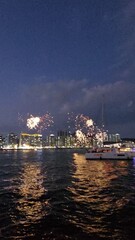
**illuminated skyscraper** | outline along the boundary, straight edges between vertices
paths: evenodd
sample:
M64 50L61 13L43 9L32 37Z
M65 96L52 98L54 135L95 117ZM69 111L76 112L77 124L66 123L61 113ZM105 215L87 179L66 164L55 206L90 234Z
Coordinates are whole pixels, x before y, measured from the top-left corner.
M0 148L4 147L3 146L4 140L3 141L3 137L4 136L0 135Z
M7 137L7 145L12 148L14 148L18 146L18 136L14 133L9 133Z
M108 137L108 141L113 142L120 142L121 138L120 139L120 134L116 133L118 134L109 134Z

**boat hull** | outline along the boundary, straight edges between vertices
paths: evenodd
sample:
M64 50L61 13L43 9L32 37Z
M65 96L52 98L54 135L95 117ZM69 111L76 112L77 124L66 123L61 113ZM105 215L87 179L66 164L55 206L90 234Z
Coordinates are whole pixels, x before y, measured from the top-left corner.
M116 154L112 153L104 153L106 154L102 153L86 153L85 156L86 160L132 160L133 158L133 157L126 153L120 154L114 153Z

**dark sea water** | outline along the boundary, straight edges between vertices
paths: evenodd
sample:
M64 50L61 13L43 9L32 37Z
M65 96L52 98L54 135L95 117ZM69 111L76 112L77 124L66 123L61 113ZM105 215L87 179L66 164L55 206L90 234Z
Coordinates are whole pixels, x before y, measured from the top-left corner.
M32 239L59 240L66 239L81 240L90 239L95 240L102 239L131 240L135 240L135 161L93 161L85 160L84 153L74 150L45 150L41 152L37 151L16 151L0 152L0 239Z

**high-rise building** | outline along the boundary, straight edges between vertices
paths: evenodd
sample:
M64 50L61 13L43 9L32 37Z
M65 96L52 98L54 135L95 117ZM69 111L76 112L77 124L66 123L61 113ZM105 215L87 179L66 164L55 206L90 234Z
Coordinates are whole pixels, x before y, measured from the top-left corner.
M68 135L69 135L67 131L58 131L57 134L57 139L56 143L58 147L66 147L66 140Z
M56 145L56 139L54 134L50 134L48 137L48 146L55 147Z
M108 137L108 141L112 142L116 142L116 143L121 141L120 134L116 133L117 134L109 134Z
M69 132L67 131L59 131L57 132L56 145L59 147L65 147L67 148L75 146L75 136Z
M14 133L9 133L7 136L7 143L8 147L13 148L17 148L19 140L18 142L18 136Z
M4 140L2 135L0 135L0 148L4 147L3 146Z

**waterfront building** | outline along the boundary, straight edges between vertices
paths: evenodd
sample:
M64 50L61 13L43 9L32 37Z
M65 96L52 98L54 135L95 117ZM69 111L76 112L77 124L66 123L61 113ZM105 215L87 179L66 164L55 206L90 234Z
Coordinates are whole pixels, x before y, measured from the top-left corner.
M34 134L22 133L21 132L20 137L19 147L28 148L34 148L36 147L41 148L42 146L42 135L40 134Z

